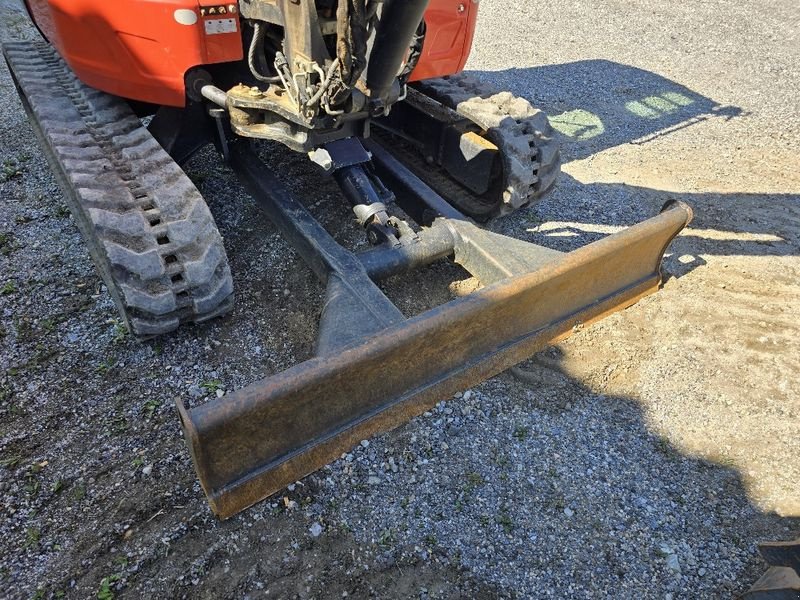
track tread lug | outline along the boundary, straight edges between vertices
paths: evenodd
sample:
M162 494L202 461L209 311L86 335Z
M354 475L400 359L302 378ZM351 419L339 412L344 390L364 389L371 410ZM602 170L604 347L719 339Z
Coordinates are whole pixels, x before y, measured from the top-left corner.
M126 323L135 335L150 337L174 330L182 323L204 321L231 311L233 304L233 284L223 243L207 204L191 181L148 132L124 100L83 85L47 42L11 42L2 48L41 143L99 271ZM51 75L45 84L40 75L45 71Z
M560 152L558 143L545 113L534 107L525 99L506 91L497 92L475 77L466 73L422 81L416 84L421 91L474 122L486 132L486 137L502 150L505 181L502 196L489 214L473 215L482 219L507 214L541 199L553 186L560 171ZM470 213L468 206L460 207Z

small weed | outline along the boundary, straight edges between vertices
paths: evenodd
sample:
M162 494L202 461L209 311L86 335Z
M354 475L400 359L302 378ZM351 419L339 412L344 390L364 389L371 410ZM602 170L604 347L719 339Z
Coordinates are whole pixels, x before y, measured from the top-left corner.
M43 600L45 597L46 592L46 588L42 587L38 587L31 598L31 600Z
M27 341L34 337L33 327L32 326L30 320L16 316L13 319L13 323L17 333L17 336L24 341Z
M51 493L56 494L63 490L64 485L64 481L61 479L57 479L52 485L50 489Z
M131 462L132 468L136 469L140 468L143 464L144 460L143 456L138 456Z
M513 530L515 526L513 521L510 516L506 512L502 512L497 516L496 521L497 523L502 526L506 534L510 534Z
M461 565L462 559L462 555L461 551L456 550L453 554L450 560L450 564L454 567L458 567Z
M41 537L41 533L39 529L34 527L29 527L26 531L26 538L25 547L28 548L38 545Z
M115 344L119 344L125 341L129 334L127 327L121 322L116 322L114 326L112 337L112 342Z
M113 600L114 596L110 586L122 577L118 574L113 574L102 579L97 594L98 600Z
M193 170L189 172L190 178L195 181L196 185L202 185L207 178L211 176L210 172L203 170Z
M505 454L500 451L496 451L493 457L493 461L500 467L506 467L510 465L510 460Z
M30 473L26 478L26 482L25 489L27 493L31 498L35 498L39 493L41 489L41 482Z
M35 348L35 352L26 365L26 367L36 368L43 365L53 356L58 352L54 347L47 347L42 344L37 344Z
M16 160L11 159L4 162L0 174L0 182L5 182L18 177L22 175L23 171L21 165L20 166Z
M146 401L144 405L144 413L145 419L149 420L154 416L155 412L158 407L159 403L156 399L151 399Z
M57 320L50 318L48 318L41 321L41 329L47 333L51 333L55 330L57 325Z
M734 458L727 456L722 456L718 458L717 462L722 466L726 468L732 468L736 466L736 462Z
M485 485L485 481L480 473L470 471L465 473L466 482L465 487L465 491L471 491L480 486Z
M0 460L0 466L8 468L13 468L17 466L21 461L21 457L18 455L14 455Z
M200 387L205 389L210 392L215 393L217 390L222 389L223 385L221 381L217 380L210 380L208 381L201 382Z
M111 358L109 358L97 365L96 370L100 374L104 375L108 374L116 365L116 361Z
M480 515L479 520L479 522L484 528L489 526L490 520L489 516L484 514L485 515Z
M435 547L438 543L438 541L436 537L432 534L429 534L425 536L424 541L429 547Z
M86 487L82 484L77 484L73 489L71 496L74 501L78 502L84 499L86 495Z
M123 569L127 568L128 564L128 559L125 555L121 555L114 558L114 563L120 567L122 569Z
M513 435L516 439L520 441L524 441L528 436L529 432L529 428L524 426L519 426L514 429Z
M0 234L0 252L3 256L7 256L11 254L17 247L13 239L13 234L4 232Z
M380 545L386 547L392 546L396 540L395 535L393 529L384 529L381 533L377 543Z
M57 218L67 218L70 214L70 210L64 205L59 205L54 212L54 216Z
M566 502L563 496L559 494L554 497L551 501L553 508L558 511L563 511L566 506Z
M120 435L124 433L128 430L129 426L127 419L124 415L117 415L111 419L111 430L113 434Z
M17 287L13 281L7 281L0 289L0 295L9 295L14 293L17 291Z
M670 442L665 438L659 438L656 443L656 450L668 458L675 458L677 454L674 448Z

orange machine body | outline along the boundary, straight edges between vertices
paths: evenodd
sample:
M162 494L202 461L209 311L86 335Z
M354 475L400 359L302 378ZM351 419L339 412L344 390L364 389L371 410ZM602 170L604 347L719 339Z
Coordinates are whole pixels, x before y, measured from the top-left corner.
M160 105L183 106L185 102L184 74L192 67L238 61L244 57L237 2L233 1L223 4L216 0L26 0L29 11L36 24L82 81L100 90L124 97ZM415 80L454 74L462 70L470 52L477 14L477 2L473 0L431 0L426 13L427 34L421 58L412 76Z

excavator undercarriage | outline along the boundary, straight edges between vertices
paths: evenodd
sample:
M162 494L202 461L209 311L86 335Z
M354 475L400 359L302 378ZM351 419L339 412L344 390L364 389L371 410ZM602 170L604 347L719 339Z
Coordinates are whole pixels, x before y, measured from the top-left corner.
M185 71L185 102L156 102L139 87L124 87L109 74L97 79L105 91L88 86L84 62L64 50L64 37L5 45L4 52L29 118L103 279L130 331L144 339L227 313L233 304L233 285L224 245L205 201L178 165L210 142L327 289L313 358L206 404L177 407L197 472L213 510L224 519L326 464L363 439L399 425L452 394L515 365L552 342L660 288L660 263L670 242L691 220L690 208L671 201L653 218L567 254L498 234L477 225L526 206L550 191L559 172L560 154L545 115L523 99L491 89L459 72L469 45L456 46L456 67L438 68L439 77L422 77L444 64L431 32L452 7L465 24L474 23L475 3L426 0L242 0L236 4L175 9L175 21L240 44L241 59L208 63ZM259 157L259 145L264 138L309 155L309 164L337 181L371 246L356 253L339 245ZM380 280L450 258L481 282L479 290L408 320L380 289ZM40 0L32 11L45 34L64 28L65 7L48 23L41 8L59 0ZM234 56L237 47L206 46L204 55ZM118 5L101 2L97 7L111 20ZM190 0L167 0L175 6L191 6Z

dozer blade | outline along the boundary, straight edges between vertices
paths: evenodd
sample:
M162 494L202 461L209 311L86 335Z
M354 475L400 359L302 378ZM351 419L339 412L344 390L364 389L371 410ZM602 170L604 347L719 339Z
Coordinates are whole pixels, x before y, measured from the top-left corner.
M483 231L466 220L440 219L438 227L448 229L455 239L452 252L456 260L489 284L475 292L405 321L392 313L369 334L336 347L280 373L220 398L190 409L177 403L198 476L214 511L225 519L332 461L364 439L397 426L434 406L438 401L521 362L551 342L566 337L580 325L591 323L657 290L661 282L660 264L667 245L691 219L691 210L683 203L671 203L656 217L567 254L527 244L531 251L528 258L521 242ZM302 208L284 197L264 208L282 229L290 218L301 222L290 238L308 226ZM275 193L275 180L252 185L257 166L235 158L232 164L254 195ZM328 298L359 298L356 286L343 286L335 265L330 267ZM314 243L300 252L316 253L310 264L319 266L327 242L316 238L323 233L314 230ZM514 255L503 258L503 239L508 241L505 251Z

